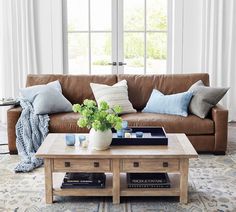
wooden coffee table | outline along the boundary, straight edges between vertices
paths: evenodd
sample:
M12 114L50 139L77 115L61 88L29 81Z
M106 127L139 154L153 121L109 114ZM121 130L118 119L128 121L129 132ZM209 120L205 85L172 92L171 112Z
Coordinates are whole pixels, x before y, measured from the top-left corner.
M94 150L89 146L86 150L78 145L72 146L66 146L64 138L65 134L48 134L48 135L36 154L37 157L44 158L45 170L45 183L46 203L53 203L53 195L66 196L113 196L113 203L120 203L120 196L180 196L180 203L187 203L188 199L188 181L189 159L198 157L198 155L185 134L167 134L169 141L168 146L113 146L109 149L104 151L98 151ZM65 172L103 172L107 173L106 187L103 189L77 189L62 189L60 188ZM171 183L171 188L127 188L125 174L128 172L168 172Z

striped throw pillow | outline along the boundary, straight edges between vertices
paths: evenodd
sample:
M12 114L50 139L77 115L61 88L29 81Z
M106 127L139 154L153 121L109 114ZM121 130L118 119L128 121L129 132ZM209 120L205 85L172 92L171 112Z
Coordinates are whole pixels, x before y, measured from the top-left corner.
M122 113L120 114L131 113L136 112L128 98L128 90L127 81L125 80L123 80L117 83L112 86L110 86L103 84L90 83L90 85L98 105L101 101L106 101L109 105L111 107L115 106L113 105L118 105L122 107Z

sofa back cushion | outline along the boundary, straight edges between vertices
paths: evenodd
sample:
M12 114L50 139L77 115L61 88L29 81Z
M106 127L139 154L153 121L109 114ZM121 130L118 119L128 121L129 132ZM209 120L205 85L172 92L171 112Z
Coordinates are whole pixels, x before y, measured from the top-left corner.
M151 94L153 89L156 89L160 91L164 94L167 95L184 92L188 90L191 86L193 84L199 80L202 80L205 85L209 85L209 75L205 73L197 73L195 74L187 74L153 75L132 75L122 74L118 75L118 81L127 80L128 85L128 89L129 99L136 110L141 110L145 107L148 100Z
M26 85L27 87L35 85L46 84L53 81L58 80L59 80L60 83L62 88L62 92L65 97L73 104L78 103L82 103L84 99L93 99L94 101L94 97L92 91L90 87L90 83L99 83L103 84L112 85L116 83L117 81L117 76L115 75L58 75L52 74L48 75L43 74L39 75L31 74L27 76L27 80Z
M154 88L160 91L164 94L171 94L183 92L188 90L191 86L193 84L199 80L202 80L205 85L209 86L209 75L205 73L201 73L199 74L184 74L162 75L128 75L124 74L118 75L73 75L39 74L32 74L28 75L26 85L27 87L30 86L42 84L46 84L53 81L58 80L61 85L63 94L72 104L77 103L82 103L85 98L95 100L90 86L90 82L103 84L112 85L119 81L126 79L128 84L128 91L129 99L136 110L141 110L145 107L148 100Z

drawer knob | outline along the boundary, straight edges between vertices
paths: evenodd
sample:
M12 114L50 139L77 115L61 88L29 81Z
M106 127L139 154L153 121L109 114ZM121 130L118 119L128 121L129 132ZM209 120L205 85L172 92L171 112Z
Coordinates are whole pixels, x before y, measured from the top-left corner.
M70 167L70 162L65 162L65 167Z
M99 167L99 162L94 162L94 167Z
M168 167L168 162L163 162L163 167Z
M134 162L133 165L133 167L139 167L139 162Z

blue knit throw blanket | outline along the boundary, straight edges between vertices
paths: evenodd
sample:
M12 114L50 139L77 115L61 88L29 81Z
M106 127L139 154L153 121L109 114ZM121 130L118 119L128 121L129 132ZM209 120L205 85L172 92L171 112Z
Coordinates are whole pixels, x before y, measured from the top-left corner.
M47 135L48 133L49 115L36 115L33 108L32 104L28 101L24 99L20 99L20 104L22 108L22 112L20 117L16 125L16 144L18 152L21 158L20 162L15 168L15 172L28 172L42 165L43 164L43 160L35 157L35 154L38 149Z

